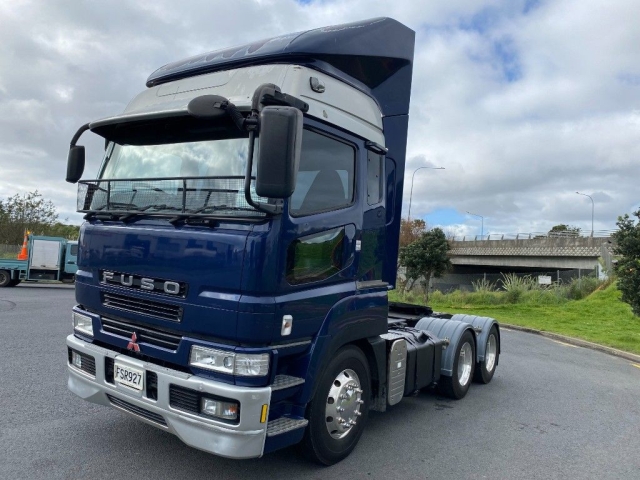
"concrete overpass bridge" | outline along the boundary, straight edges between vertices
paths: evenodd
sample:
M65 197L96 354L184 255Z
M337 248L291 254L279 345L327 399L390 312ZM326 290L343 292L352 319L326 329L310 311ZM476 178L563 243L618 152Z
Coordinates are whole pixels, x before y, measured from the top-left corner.
M599 263L598 258L603 257L607 262L611 252L611 237L575 237L552 237L485 240L450 240L450 259L454 267L492 267L491 270L500 269L504 271L511 271L523 269L541 270L574 269L585 269L592 270Z
M453 268L442 277L432 279L432 288L443 291L458 290L472 290L472 283L483 279L498 285L505 273L513 273L535 277L540 276L550 277L553 282L566 283L577 277L589 275L599 276L603 265L608 271L611 267L612 255L612 241L609 235L594 237L567 236L561 237L531 234L519 235L514 238L504 239L504 235L492 235L488 238L454 239L449 241L451 248L449 254Z

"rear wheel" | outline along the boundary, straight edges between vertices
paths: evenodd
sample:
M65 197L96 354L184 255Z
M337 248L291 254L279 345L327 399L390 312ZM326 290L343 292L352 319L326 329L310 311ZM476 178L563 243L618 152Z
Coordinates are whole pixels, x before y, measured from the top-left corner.
M338 351L324 371L315 394L307 410L309 424L300 447L306 457L325 465L332 465L347 457L355 447L362 433L367 419L371 396L370 375L367 360L361 350L353 346L347 346Z
M479 383L487 384L492 380L499 358L499 339L497 326L493 325L490 331L485 348L485 357L483 362L477 364L473 380Z
M456 348L452 372L452 377L444 376L440 378L439 387L442 394L454 399L460 399L467 395L473 376L475 364L475 346L472 333L467 330L461 337Z
M9 271L5 270L0 270L0 288L10 286L11 281L11 277Z

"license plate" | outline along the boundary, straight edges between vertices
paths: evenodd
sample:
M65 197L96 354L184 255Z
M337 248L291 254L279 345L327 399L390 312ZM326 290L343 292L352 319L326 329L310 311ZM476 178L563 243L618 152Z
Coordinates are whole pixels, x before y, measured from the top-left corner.
M121 364L116 361L114 363L114 380L116 384L121 385L140 391L143 389L143 383L144 371L139 369L133 368L127 365Z

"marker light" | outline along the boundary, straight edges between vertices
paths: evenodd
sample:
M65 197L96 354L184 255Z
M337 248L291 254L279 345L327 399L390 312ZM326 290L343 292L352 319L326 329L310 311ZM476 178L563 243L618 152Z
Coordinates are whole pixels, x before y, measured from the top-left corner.
M93 337L92 319L90 317L80 314L74 311L72 314L74 330L78 333L88 336Z

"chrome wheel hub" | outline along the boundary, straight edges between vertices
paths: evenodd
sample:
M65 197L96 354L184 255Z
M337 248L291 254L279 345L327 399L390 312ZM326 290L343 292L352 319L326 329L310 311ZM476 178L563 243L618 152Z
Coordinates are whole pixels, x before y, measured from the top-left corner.
M485 358L485 367L488 372L492 372L495 366L496 357L497 353L497 341L495 335L491 334L488 339L486 347Z
M354 370L346 369L339 373L333 382L327 397L325 415L327 429L332 438L338 439L343 438L351 432L361 414L360 408L363 403L362 397L363 391L360 384L359 378Z
M458 362L458 378L459 382L462 387L466 386L470 379L472 367L473 358L473 354L471 345L467 342L465 342L462 347L460 351Z

